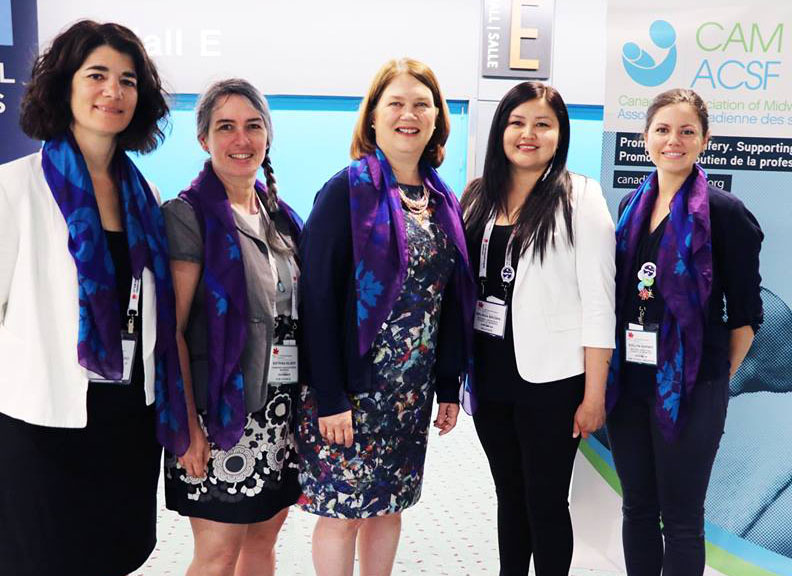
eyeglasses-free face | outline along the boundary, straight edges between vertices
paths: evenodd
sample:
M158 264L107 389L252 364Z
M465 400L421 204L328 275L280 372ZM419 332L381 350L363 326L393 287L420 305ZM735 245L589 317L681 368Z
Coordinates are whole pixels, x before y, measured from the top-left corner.
M560 127L557 116L549 104L542 97L524 102L513 109L509 116L503 136L503 142L504 152L511 165L512 170L523 170L540 173L544 172L554 155L558 146Z
M207 134L199 137L199 141L203 149L211 155L212 165L217 175L223 180L240 178L245 179L253 178L264 160L267 150L267 131L265 123L261 115L246 97L237 94L233 94L219 100L212 113Z
M114 137L125 130L133 118L138 99L137 77L132 56L119 52L106 44L92 51L74 75L71 82L70 105L73 118L71 128L77 138L89 134L96 136Z
M691 104L684 102L666 105L657 111L647 131L644 135L646 150L657 169L666 173L687 176L700 155L705 149L709 138L709 134L704 134L698 115Z
M403 73L398 75L387 85L374 109L372 121L377 145L384 153L387 158L417 163L420 158L434 131L438 110L434 103L431 89L409 74Z

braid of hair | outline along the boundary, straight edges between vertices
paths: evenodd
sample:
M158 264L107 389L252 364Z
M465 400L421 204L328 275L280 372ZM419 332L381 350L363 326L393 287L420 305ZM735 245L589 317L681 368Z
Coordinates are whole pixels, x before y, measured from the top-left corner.
M268 191L266 200L268 209L273 213L278 210L277 184L269 154L268 152L262 164L266 180L267 189Z

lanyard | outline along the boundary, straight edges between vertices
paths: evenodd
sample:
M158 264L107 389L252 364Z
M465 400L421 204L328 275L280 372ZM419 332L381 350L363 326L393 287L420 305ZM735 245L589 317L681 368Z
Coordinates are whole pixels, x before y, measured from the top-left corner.
M133 277L131 282L130 295L127 313L128 318L127 327L129 335L134 333L134 319L138 314L141 286L142 283L141 278L137 278Z
M298 300L299 278L299 272L292 256L286 257L286 264L288 268L288 273L291 280L291 295L290 299L291 311L291 316L294 320L298 320ZM281 279L280 269L276 262L271 250L268 248L268 256L271 268L277 278L276 289L277 292L285 292L285 287ZM273 318L278 316L276 301L273 301Z
M485 227L481 245L480 254L479 277L482 283L486 281L487 275L487 265L490 239L493 231L496 219L495 213L492 214ZM501 278L507 290L515 276L515 271L511 265L512 259L512 252L514 236L514 230L512 230L507 245L504 264L501 270Z
M288 269L288 273L292 283L291 302L291 316L294 320L298 320L298 300L299 272L296 266L293 256L287 256L286 261ZM267 245L267 256L270 267L274 277L277 277L276 291L280 292L285 290L281 277L280 271L275 261L272 248ZM267 227L275 225L268 212L263 206L256 194L256 201L260 212L263 216ZM278 316L276 301L273 301L273 318ZM288 244L276 227L276 232L286 246Z
M298 320L298 298L299 276L293 257L289 256L287 259L287 264L292 283L291 302L291 316L293 320Z

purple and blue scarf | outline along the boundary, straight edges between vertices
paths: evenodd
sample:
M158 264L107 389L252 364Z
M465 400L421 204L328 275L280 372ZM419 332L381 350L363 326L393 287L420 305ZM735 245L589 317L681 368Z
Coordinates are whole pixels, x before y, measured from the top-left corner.
M68 247L77 268L79 310L78 359L80 365L109 379L121 379L123 364L120 334L122 330L114 267L104 234L90 176L84 159L72 135L68 133L62 137L46 141L42 150L42 165L45 178L67 224L69 235ZM120 198L133 275L139 279L145 267L154 273L156 292L155 388L156 394L157 436L162 445L175 454L184 454L189 444L186 408L175 338L175 307L164 221L157 201L143 176L125 153L118 151L113 161L113 168L120 190Z
M402 288L408 271L408 250L405 223L398 187L393 171L381 150L377 149L373 153L351 163L349 169L350 203L354 269L357 303L358 349L361 357L368 352L383 324L387 319ZM462 308L467 359L472 359L472 326L476 289L470 268L462 223L461 209L455 196L432 167L422 164L420 168L426 187L443 199L436 203L434 217L437 224L455 245L460 256L452 277ZM471 378L467 379L461 400L466 410L475 410L475 399ZM473 373L468 366L468 376Z
M690 398L698 373L702 355L704 329L707 318L707 305L711 291L713 270L707 175L697 164L691 175L671 201L669 218L660 244L658 258L658 288L665 302L665 309L660 330L658 343L655 410L662 433L667 440L674 439L685 416L685 398ZM633 194L627 203L616 228L617 303L623 303L630 289L635 289L632 271L639 238L647 226L658 192L657 172L653 172ZM617 343L608 380L607 407L609 411L618 400L624 320L620 311L617 326Z
M240 362L247 340L247 292L239 236L225 188L211 167L211 161L207 161L202 171L186 190L178 196L191 205L202 228L204 253L203 279L205 284L209 342L207 413L206 425L209 437L224 450L232 448L242 435L247 416L244 391L244 380ZM303 223L295 212L280 199L279 208L286 215L292 236L297 239ZM263 183L256 181L255 188L261 199L266 198L267 190Z

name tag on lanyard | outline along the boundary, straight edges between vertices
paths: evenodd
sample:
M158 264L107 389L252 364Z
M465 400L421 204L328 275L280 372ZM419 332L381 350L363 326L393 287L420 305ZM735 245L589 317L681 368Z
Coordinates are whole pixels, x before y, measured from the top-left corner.
M106 378L102 375L89 370L88 373L89 382L101 384L129 385L131 383L138 342L138 335L134 329L134 318L138 315L139 303L141 288L141 279L133 277L130 292L130 298L127 313L127 330L120 333L123 364L122 371L122 376L120 380Z
M474 317L474 330L495 337L504 338L508 312L508 306L504 300L491 296L484 300L480 298L477 302ZM486 224L480 250L479 278L482 285L482 289L487 280L487 266L490 241L496 218L494 213ZM511 265L514 234L513 231L507 243L504 265L501 269L500 278L504 287L504 293L508 291L515 277L515 271Z
M500 304L484 300L478 300L476 306L474 318L474 330L496 337L503 338L505 334L508 307L505 303Z
M298 347L293 339L285 340L283 344L273 344L270 348L270 353L267 384L292 384L297 383L299 378ZM294 321L298 320L298 307L299 273L296 266L291 257L287 257L286 261L292 286L291 297L291 317ZM279 277L277 289L282 292L286 290ZM277 307L273 301L273 318L278 318ZM280 275L275 265L275 272Z
M639 325L633 324L629 324L625 332L625 360L630 363L653 366L657 366L658 334L657 329L652 329Z
M269 367L267 380L268 384L292 384L298 382L298 347L295 345L285 345L272 345L270 352Z

